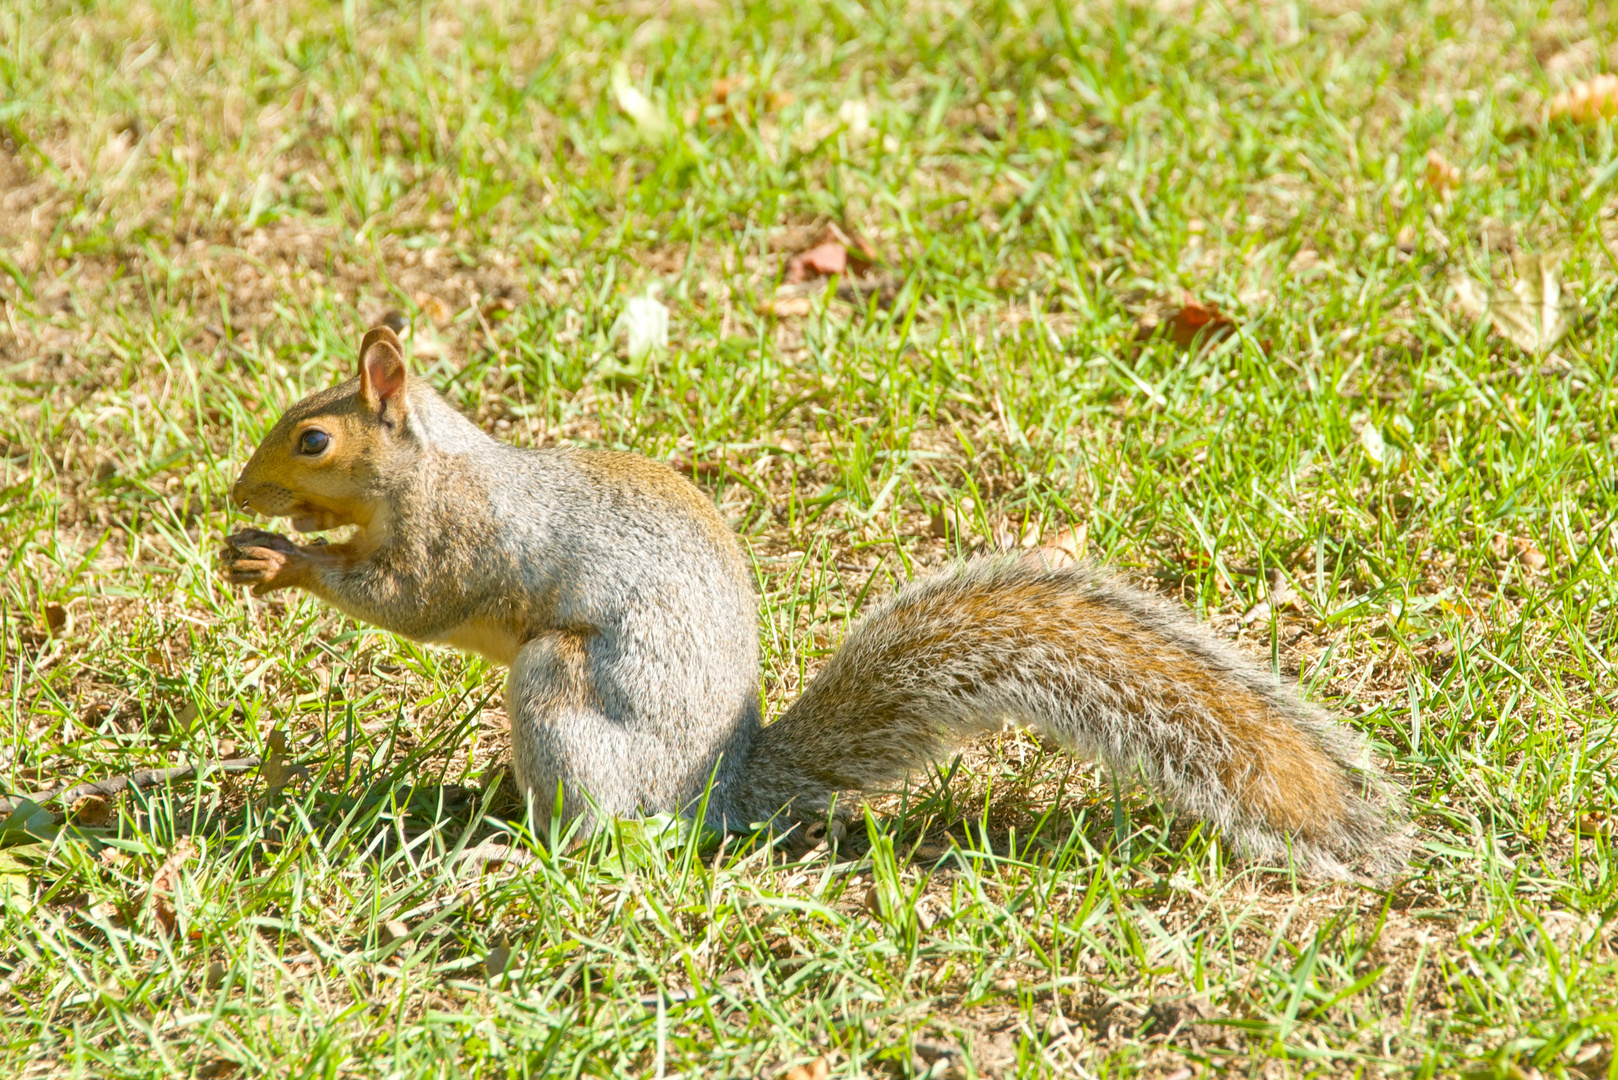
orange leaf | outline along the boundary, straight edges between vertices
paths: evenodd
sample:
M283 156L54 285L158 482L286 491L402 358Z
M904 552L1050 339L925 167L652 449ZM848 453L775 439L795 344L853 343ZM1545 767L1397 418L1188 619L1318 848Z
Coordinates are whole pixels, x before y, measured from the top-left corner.
M1618 74L1600 74L1589 80L1575 85L1552 98L1547 107L1548 119L1566 118L1578 123L1590 123L1602 118L1618 116Z
M1189 347L1199 339L1205 344L1221 339L1234 331L1236 322L1213 305L1203 303L1186 294L1177 308L1172 309L1162 323L1163 332L1180 347ZM1144 336L1150 336L1150 327Z
M1435 149L1429 151L1426 162L1425 177L1429 186L1440 195L1445 195L1452 189L1457 188L1461 185L1462 179L1460 171Z
M844 273L848 265L848 253L843 244L834 240L828 240L793 257L788 261L786 277L789 282L803 282L815 277L828 277Z

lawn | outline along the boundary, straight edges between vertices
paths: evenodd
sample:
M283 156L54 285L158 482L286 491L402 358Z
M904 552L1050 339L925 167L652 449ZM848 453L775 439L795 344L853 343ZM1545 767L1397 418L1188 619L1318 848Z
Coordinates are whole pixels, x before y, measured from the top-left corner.
M267 755L272 767L209 770L106 798L26 804L0 824L0 1074L22 1076L766 1076L933 1076L1598 1076L1618 1073L1614 736L1618 416L1618 148L1612 121L1548 118L1552 96L1618 64L1618 16L1602 5L1495 0L1114 4L646 3L7 2L0 19L0 784L13 796L148 770ZM1415 840L1407 871L1391 880L1320 881L1249 862L1130 783L1010 730L866 806L840 844L707 838L651 821L552 854L527 831L505 765L502 671L357 624L296 593L254 600L218 580L221 537L249 522L225 500L236 471L285 405L352 372L359 335L387 317L405 321L412 367L490 432L517 444L631 448L690 474L741 535L757 575L768 716L789 703L866 603L953 558L997 548L1054 544L1181 602L1362 730L1408 799ZM1570 330L1550 348L1522 348L1475 310L1478 293L1560 281ZM648 294L668 308L668 347L630 356L623 312Z

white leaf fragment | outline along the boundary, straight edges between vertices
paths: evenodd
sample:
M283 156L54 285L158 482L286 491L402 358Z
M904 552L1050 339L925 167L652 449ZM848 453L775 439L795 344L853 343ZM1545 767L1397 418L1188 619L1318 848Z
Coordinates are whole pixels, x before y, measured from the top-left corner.
M645 135L654 137L663 134L666 128L666 121L650 98L631 82L627 66L621 62L614 65L611 76L611 86L615 100L620 109L628 116Z
M630 362L639 364L654 350L666 348L668 343L669 309L652 295L648 294L631 298L626 304L620 320L627 338L627 351Z

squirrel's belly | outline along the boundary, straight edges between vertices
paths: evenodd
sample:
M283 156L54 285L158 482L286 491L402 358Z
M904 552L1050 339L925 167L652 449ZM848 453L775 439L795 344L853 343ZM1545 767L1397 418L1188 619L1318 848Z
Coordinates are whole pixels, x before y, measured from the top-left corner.
M510 666L523 642L509 626L489 619L472 619L448 631L435 640L463 651L476 653L497 664Z

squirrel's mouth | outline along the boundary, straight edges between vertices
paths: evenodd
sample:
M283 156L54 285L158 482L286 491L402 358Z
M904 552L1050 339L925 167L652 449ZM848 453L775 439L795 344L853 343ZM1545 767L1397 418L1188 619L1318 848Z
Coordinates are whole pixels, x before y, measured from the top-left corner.
M285 513L295 531L306 534L325 531L353 524L355 519L349 514L300 502Z

